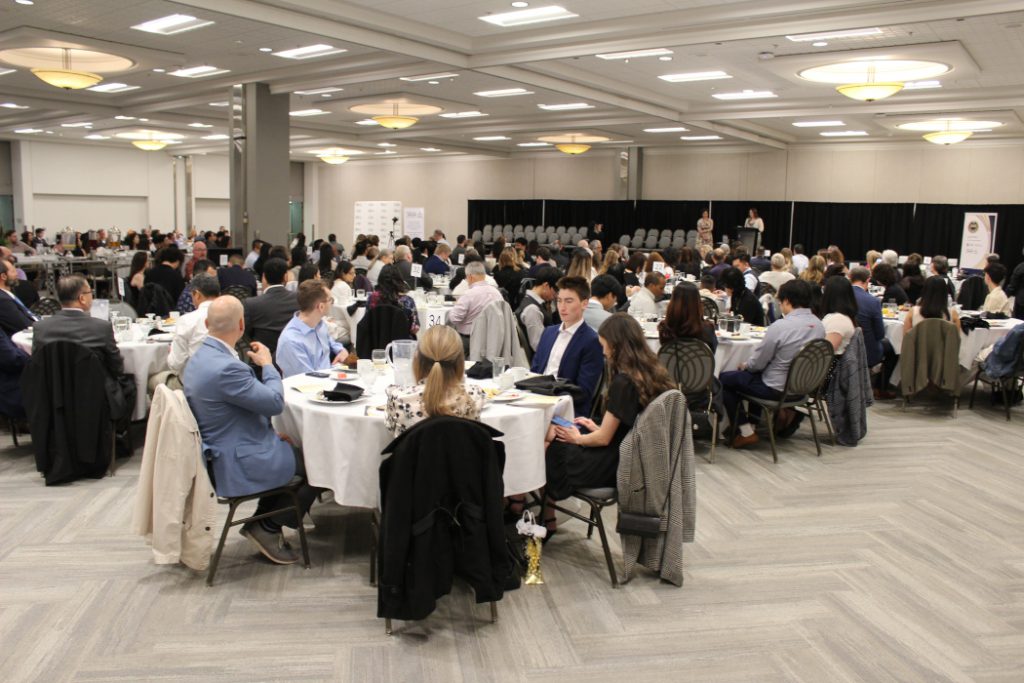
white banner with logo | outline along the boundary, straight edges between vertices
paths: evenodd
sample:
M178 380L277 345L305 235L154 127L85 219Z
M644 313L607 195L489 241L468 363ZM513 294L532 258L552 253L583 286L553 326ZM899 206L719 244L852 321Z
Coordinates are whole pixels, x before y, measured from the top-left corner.
M410 238L417 237L423 240L425 227L425 209L421 207L404 207L404 234Z
M975 213L965 213L960 256L958 264L959 268L984 269L987 264L987 257L992 251L994 243L997 217L996 213Z

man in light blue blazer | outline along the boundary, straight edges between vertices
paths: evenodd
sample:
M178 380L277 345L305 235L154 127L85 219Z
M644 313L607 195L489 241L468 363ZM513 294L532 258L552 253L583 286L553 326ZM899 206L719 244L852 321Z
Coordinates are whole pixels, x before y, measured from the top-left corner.
M262 382L257 379L252 368L238 359L233 347L244 334L243 306L234 296L220 296L210 305L206 321L208 336L186 366L183 378L184 392L201 432L204 454L210 463L217 495L230 497L253 494L287 484L295 474L304 474L301 459L288 442L273 429L270 418L281 413L284 407L283 388L280 375L273 365L269 348L255 341L247 354L254 364L262 367ZM295 514L283 513L243 525L241 532L272 562L290 564L298 561L298 556L285 541L281 532L281 526L297 527ZM290 504L288 495L260 498L256 514L272 511ZM297 493L304 514L317 496L315 490L305 484Z
M531 365L532 372L560 377L580 387L586 396L573 402L576 416L589 417L593 396L604 370L604 356L597 332L584 321L583 314L590 297L590 286L583 277L563 277L557 284L557 304L562 324L547 327L543 332Z

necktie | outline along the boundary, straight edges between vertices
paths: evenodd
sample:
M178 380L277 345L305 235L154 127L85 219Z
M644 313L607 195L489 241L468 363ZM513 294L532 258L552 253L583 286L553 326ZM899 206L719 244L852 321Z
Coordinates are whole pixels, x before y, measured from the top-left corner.
M16 304L27 316L34 321L38 321L40 319L35 315L25 306L22 301L12 294L12 297Z

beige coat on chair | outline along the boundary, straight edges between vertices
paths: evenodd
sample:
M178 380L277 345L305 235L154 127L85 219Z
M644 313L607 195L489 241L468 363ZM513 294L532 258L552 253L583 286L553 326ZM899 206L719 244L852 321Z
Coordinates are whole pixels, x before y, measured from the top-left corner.
M956 325L949 321L935 318L923 320L904 337L901 353L901 390L905 396L913 396L932 384L939 389L959 396L961 384L960 380L959 357L961 338Z
M217 500L205 466L199 430L182 391L173 391L162 385L156 388L150 412L138 486L133 524L133 531L150 539L156 564L172 564L180 562L195 570L205 570L208 566L213 546L213 530L217 515Z

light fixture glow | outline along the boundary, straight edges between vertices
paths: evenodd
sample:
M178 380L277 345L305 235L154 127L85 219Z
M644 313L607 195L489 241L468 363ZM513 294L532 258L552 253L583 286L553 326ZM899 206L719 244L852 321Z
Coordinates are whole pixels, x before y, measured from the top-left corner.
M29 6L34 5L34 0L15 0L16 4L24 5Z
M95 133L84 136L84 139L91 140L105 140L110 139L110 137Z
M47 67L31 68L31 73L44 82L52 86L68 90L88 88L102 81L102 77L93 73L73 70L71 60L71 50L67 48L61 48L61 68Z
M266 53L268 53L273 52L273 48L265 47L261 47L260 49L259 47L259 52Z
M207 124L199 122L193 122L188 124L189 127L200 129L206 129L214 127L212 124Z
M116 93L129 91L139 89L141 86L133 86L122 83L114 82L108 82L88 88L88 90L95 92L108 93Z
M169 143L164 140L133 140L131 144L140 149L146 151L158 151L164 149Z
M192 16L183 14L173 14L157 19L152 20L131 27L132 29L162 35L171 35L212 25L215 21L202 20Z
M679 126L674 127L670 127L650 128L644 129L644 132L649 133L662 133L683 132L687 132L689 129Z
M210 134L212 135L203 136L202 139L207 140L214 141L225 140L229 139L230 136L226 134Z
M802 79L814 82L838 85L854 83L881 82L906 82L933 79L949 72L952 68L945 63L927 60L889 59L855 59L857 60L834 62L804 69L796 74Z
M849 98L861 101L871 102L886 98L896 94L903 89L903 83L897 82L868 82L842 85L836 87L837 92Z
M369 126L375 126L380 125L378 122L372 119L363 119L355 122L356 125Z
M921 81L913 81L905 83L903 87L907 90L928 89L942 88L942 84L937 80L923 80Z
M713 71L693 72L684 73L660 75L659 79L669 82L675 83L684 82L692 82L710 80L728 79L733 77L726 72L718 70Z
M398 146L396 144L387 142L381 142L383 143L378 143L377 147L389 148Z
M89 128L93 126L92 122L77 122L73 123L69 123L61 124L61 127L70 128Z
M337 150L335 151L329 151L325 153L318 154L318 158L326 163L333 165L339 165L347 162L351 157L343 153L343 150Z
M996 121L969 120L957 118L945 118L905 123L897 126L901 130L928 132L951 131L970 131L975 132L986 129L990 129L1002 126L1003 123Z
M596 54L595 57L606 60L614 60L661 56L665 56L674 54L672 50L664 48L656 48L652 49L608 53Z
M716 135L698 135L694 136L681 136L680 139L686 141L704 141L721 140L723 137Z
M399 115L397 113L393 115L386 115L374 116L373 120L377 122L381 127L397 130L408 128L418 122L418 117Z
M21 129L15 129L13 132L17 134L34 134L38 133L43 132L42 129L32 128L23 128Z
M529 3L523 0L515 0L517 1L511 2L511 6L517 8L524 8L529 6Z
M549 6L481 16L477 18L483 21L501 27L511 27L551 21L575 18L580 15L571 12L560 6L553 5Z
M812 43L813 48L814 47L827 47L828 43L824 41L817 41Z
M579 143L560 143L555 145L556 149L568 155L579 155L584 153L591 149L590 145Z
M526 148L539 147L550 147L552 143L542 142L528 142L524 143L518 143L517 146Z
M442 151L441 149L432 147L421 147L420 149L421 151L430 152L438 152Z
M808 42L825 41L833 39L874 36L883 34L882 29L875 27L870 28L843 30L830 32L790 35L785 37L792 42Z
M495 135L491 136L480 136L472 138L476 141L501 141L510 140L511 138L501 135Z
M455 78L460 74L454 73L435 73L425 75L406 77L400 77L399 80L410 82L418 82L436 80L447 78Z
M337 87L325 87L317 89L294 91L293 94L302 96L323 95L343 91L343 88Z
M346 49L336 48L330 45L324 44L316 44L312 45L275 52L272 55L288 59L295 59L300 60L342 53L347 51Z
M135 120L136 117L132 116L122 115L117 115L113 117L116 120Z
M594 135L583 133L570 133L566 134L539 137L539 141L552 143L560 151L566 154L575 156L582 154L589 150L593 143L608 142L608 138L604 136Z
M473 111L453 112L440 114L440 118L446 118L455 119L466 118L481 117L488 116L488 114L474 110Z
M833 127L846 125L843 121L835 120L825 120L821 121L801 121L792 123L793 126L802 128L807 127Z
M955 144L964 141L973 135L973 131L939 131L924 134L922 138L934 144L947 145Z
M504 89L474 92L474 95L482 97L504 97L513 96L534 94L533 92L522 88L507 88L509 89Z
M12 73L13 73L17 70L14 69L2 68L0 68L0 76L5 75Z
M758 91L747 89L739 92L723 93L717 93L712 95L713 98L721 100L737 100L758 99L775 98L778 96L771 91Z
M288 112L290 116L299 117L304 117L324 115L332 113L329 111L316 108L307 109Z
M581 102L575 102L577 103L555 104L537 104L538 108L547 111L555 111L576 110L593 108L593 105Z
M198 78L228 73L229 69L221 69L215 66L206 65L191 67L169 72L168 75L185 78Z
M867 136L868 132L861 130L845 130L843 131L824 131L819 133L820 136L829 137L860 137Z
M8 109L19 110L28 109L30 106L23 105L19 105L15 103L8 102L0 104L0 107Z

